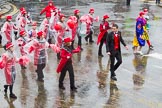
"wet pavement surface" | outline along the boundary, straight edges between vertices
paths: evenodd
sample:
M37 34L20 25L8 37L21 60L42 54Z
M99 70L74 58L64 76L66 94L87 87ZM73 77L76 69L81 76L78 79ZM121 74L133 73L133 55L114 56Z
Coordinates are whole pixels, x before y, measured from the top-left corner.
M3 70L0 70L0 108L162 108L162 90L161 92L162 84L162 53L161 51L162 39L160 36L162 33L161 29L162 25L161 21L162 17L162 9L153 2L144 3L144 2L137 0L132 0L130 7L125 6L125 2L122 2L122 0L116 2L108 0L100 0L96 0L89 2L87 0L84 2L77 1L73 2L59 0L55 2L56 7L61 7L63 12L67 15L71 15L74 9L78 8L81 12L81 14L86 14L90 7L94 7L95 11L95 15L102 16L106 13L108 13L110 17L109 22L116 22L122 32L123 37L129 47L128 52L122 45L122 56L123 62L116 72L118 81L115 82L110 80L109 64L109 58L106 54L105 50L105 46L103 46L103 51L104 57L102 58L98 57L98 47L95 43L86 45L84 38L82 39L83 43L83 48L84 50L80 53L73 55L73 65L75 73L75 79L76 85L78 89L77 92L70 91L69 82L69 77L67 73L64 83L66 90L61 92L58 88L58 83L59 75L55 72L58 62L56 58L56 53L53 53L52 50L48 50L49 60L47 65L44 71L45 78L44 79L44 83L37 82L36 79L37 77L35 72L35 68L32 63L28 65L27 71L21 70L19 65L17 65L17 76L16 81L14 85L14 92L19 97L15 100L13 100L8 97L4 97L3 86L5 80ZM147 45L142 49L146 56L134 55L132 49L132 42L135 30L135 20L138 15L138 12L145 7L149 8L150 18L149 22L151 26L150 33L150 38L155 50L149 51ZM39 16L40 9L45 6L42 2L39 4L35 2L22 2L18 3L15 2L16 7L27 6L32 15L34 20L42 20L44 16ZM95 29L94 41L97 37L99 23L95 23ZM3 51L1 48L1 54Z

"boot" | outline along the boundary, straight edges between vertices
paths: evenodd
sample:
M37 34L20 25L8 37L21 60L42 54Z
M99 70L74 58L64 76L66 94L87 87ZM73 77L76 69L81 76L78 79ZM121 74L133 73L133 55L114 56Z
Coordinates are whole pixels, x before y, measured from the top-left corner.
M98 56L103 57L105 56L102 54L98 54Z
M16 95L12 93L11 95L10 93L10 98L18 99L17 98L17 96Z
M85 40L87 44L88 42L88 37L86 35Z
M111 79L115 81L117 81L117 78L115 76L111 76Z
M59 89L64 90L65 90L65 87L64 86L59 84Z
M12 98L16 99L18 97L12 92L13 90L13 85L10 85L10 98Z
M73 86L72 88L71 86L71 91L73 91L77 92L77 87Z
M153 46L151 44L149 47L150 50L153 50Z
M94 43L94 41L92 40L88 41L91 43Z
M38 78L37 81L42 82L44 82L43 78Z
M21 69L26 69L26 67L22 65L21 64Z

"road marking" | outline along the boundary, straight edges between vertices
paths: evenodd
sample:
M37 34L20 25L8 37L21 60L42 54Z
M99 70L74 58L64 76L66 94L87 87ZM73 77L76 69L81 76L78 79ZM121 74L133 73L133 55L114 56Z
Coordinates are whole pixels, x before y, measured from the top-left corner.
M151 53L153 54L144 55L142 56L147 56L159 59L162 59L162 54L158 53Z
M2 13L0 13L1 14L3 13L3 14L6 14L1 16L2 19L5 18L7 15L13 15L16 14L18 11L17 7L14 5L13 4L7 2L7 3L11 7L11 10L8 10L8 12L7 11L4 13L4 11ZM11 11L10 13L9 11ZM5 4L4 4L5 5ZM2 9L3 10L3 9ZM9 12L9 13L8 13Z

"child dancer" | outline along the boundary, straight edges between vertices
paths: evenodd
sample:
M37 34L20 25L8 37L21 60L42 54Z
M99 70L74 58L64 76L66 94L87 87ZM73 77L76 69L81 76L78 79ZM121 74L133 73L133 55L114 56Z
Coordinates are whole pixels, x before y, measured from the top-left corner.
M24 50L24 46L31 41L27 36L26 32L24 31L26 30L22 30L22 32L21 30L19 34L20 36L18 39L18 45L20 48L20 52L22 56L28 55L26 54L28 53ZM21 69L25 69L27 68L23 65L21 65Z
M16 76L16 72L15 65L17 61L18 63L18 60L15 56L13 52L14 50L13 46L15 46L10 42L9 41L6 45L6 51L2 56L2 58L0 62L0 68L3 69L4 67L4 71L6 80L6 85L4 85L4 88L5 96L7 96L7 91L9 86L10 92L10 98L15 98L16 100L17 96L13 93L13 87L15 80Z
M46 40L44 37L43 32L41 31L37 33L37 39L33 40L34 41L32 45L31 45L29 49L29 53L32 53L30 52L34 51L34 65L38 66L37 67L36 72L38 76L37 80L41 82L44 82L43 77L44 79L43 69L45 68L47 60L47 48L51 47L55 52L59 52L59 50L57 46L55 45L50 45Z
M67 70L69 72L70 80L70 87L72 91L76 91L77 88L75 86L74 77L74 73L72 63L72 55L73 53L77 53L80 52L80 47L79 47L74 50L72 50L71 43L71 39L68 37L63 40L64 43L60 53L61 59L59 64L57 68L57 71L58 73L61 72L59 80L59 88L63 90L65 90L65 86L64 88L63 83L66 73Z

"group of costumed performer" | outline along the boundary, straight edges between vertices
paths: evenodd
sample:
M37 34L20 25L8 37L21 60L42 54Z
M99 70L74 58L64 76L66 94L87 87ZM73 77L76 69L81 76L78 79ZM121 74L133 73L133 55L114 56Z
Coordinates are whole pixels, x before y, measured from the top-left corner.
M3 87L6 94L8 86L10 87L10 97L17 98L15 94L12 92L13 86L15 79L16 74L15 63L19 63L22 69L26 69L27 64L32 61L31 54L34 51L34 65L36 66L37 80L43 82L44 75L43 70L47 63L47 49L50 48L55 52L56 52L60 61L57 68L57 73L61 72L59 83L59 88L64 90L63 82L66 72L69 71L70 77L70 87L72 90L76 90L74 79L74 75L72 63L72 54L80 52L82 50L81 45L81 40L83 36L87 41L89 38L89 42L93 42L92 38L93 28L93 22L98 21L99 17L94 18L93 13L94 15L94 10L92 7L89 11L89 14L80 17L79 13L81 12L77 9L73 11L73 15L68 18L67 23L65 20L65 15L61 13L61 10L56 8L51 0L50 0L49 4L41 11L40 16L45 12L46 17L42 22L38 31L37 28L37 22L32 20L30 16L24 7L20 8L20 12L16 18L16 24L13 24L12 20L12 16L7 16L6 21L3 26L1 30L2 34L2 45L6 51L1 58L0 63L0 68L4 70L6 76L6 80L7 84ZM78 47L74 49L74 41L77 35L78 37ZM50 35L52 34L55 40L54 44L52 44ZM27 27L30 23L32 26L31 30ZM18 50L20 53L20 55L13 52ZM14 36L14 31L15 29L17 32ZM19 59L15 56L21 56ZM13 48L15 45L15 50ZM16 37L17 34L17 39Z

